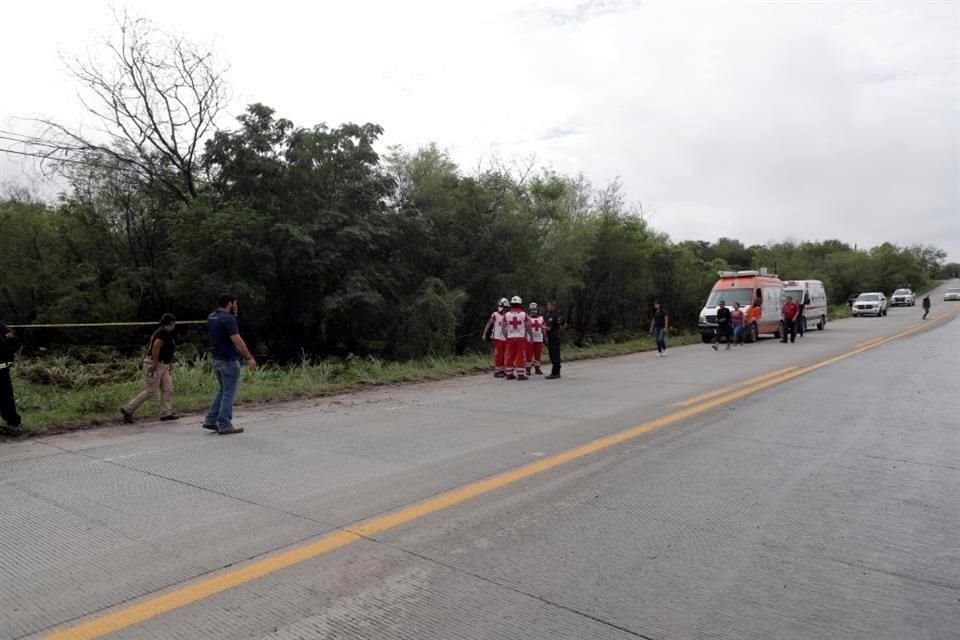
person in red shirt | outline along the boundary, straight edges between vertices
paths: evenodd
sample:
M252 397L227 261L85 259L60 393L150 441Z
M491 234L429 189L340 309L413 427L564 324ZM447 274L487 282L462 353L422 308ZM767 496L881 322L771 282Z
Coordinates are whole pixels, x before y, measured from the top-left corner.
M788 336L791 343L795 342L797 331L797 322L800 311L799 305L794 302L792 296L787 296L786 302L783 306L782 311L783 326L782 331L782 338L781 342L787 343Z

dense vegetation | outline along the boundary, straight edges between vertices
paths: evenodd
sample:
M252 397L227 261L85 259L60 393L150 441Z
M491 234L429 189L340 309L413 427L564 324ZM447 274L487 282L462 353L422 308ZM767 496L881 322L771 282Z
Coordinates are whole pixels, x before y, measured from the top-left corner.
M61 136L31 141L70 180L70 188L55 205L12 192L0 204L0 317L18 323L151 320L170 310L181 318L203 318L219 292L233 291L241 297L242 327L258 351L286 360L307 354L372 353L394 358L447 354L471 347L497 298L518 294L529 300L556 298L566 313L576 342L636 335L646 327L654 298L667 304L675 325L691 327L718 269L765 266L787 278L819 278L837 303L855 291L923 285L944 270L944 254L931 247L883 245L863 251L836 240L747 247L735 239L677 243L649 226L639 209L630 207L617 183L597 189L581 177L500 165L465 173L439 147L378 153L381 128L374 124L298 126L262 104L251 105L231 129L214 132L210 122L223 107L222 79L206 55L179 39L165 40L143 22L126 20L121 27L123 56L100 67L84 62L73 72L109 110L93 111L111 137L95 142L52 122L48 128Z
M383 159L373 149L380 131L374 125L300 129L258 104L242 117L239 130L218 133L208 145L199 195L184 203L160 191L133 188L108 171L90 170L55 207L13 197L0 203L0 309L6 320L26 323L154 319L168 309L182 318L203 318L218 292L231 289L241 296L243 325L261 350L286 359L300 354L379 353L397 357L450 354L466 336L476 336L497 298L518 293L531 300L559 299L579 340L636 334L646 326L653 299L663 299L677 324L690 328L718 269L766 266L787 278L822 278L836 303L852 292L922 286L945 270L941 253L927 247L902 248L887 244L860 251L838 241L746 247L736 240L676 243L653 229L625 203L617 185L595 191L585 180L543 172L520 179L498 169L465 176L445 153L431 147L411 154L395 151Z

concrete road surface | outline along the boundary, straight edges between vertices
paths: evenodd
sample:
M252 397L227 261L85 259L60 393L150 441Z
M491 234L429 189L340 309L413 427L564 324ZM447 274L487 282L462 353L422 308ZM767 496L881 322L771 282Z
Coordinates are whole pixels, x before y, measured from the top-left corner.
M105 429L0 446L0 638L512 639L517 638L960 639L960 320L960 304L949 306L935 292L933 317L922 324L919 308L892 309L888 318L840 320L787 346L769 340L725 353L698 346L672 350L664 360L649 354L570 364L561 381L504 382L486 376L376 390L327 400L237 412L246 434L225 439L201 430L198 421Z

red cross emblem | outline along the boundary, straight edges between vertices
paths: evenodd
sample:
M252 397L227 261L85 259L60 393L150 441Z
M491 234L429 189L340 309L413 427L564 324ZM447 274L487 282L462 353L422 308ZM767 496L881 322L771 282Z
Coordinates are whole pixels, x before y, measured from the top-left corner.
M514 330L518 329L521 325L522 323L518 316L513 316L509 321L509 323Z

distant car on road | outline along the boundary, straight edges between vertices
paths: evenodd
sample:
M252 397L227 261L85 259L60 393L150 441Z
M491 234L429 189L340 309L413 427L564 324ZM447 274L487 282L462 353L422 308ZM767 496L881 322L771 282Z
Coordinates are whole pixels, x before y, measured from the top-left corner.
M887 315L887 309L888 305L886 296L880 292L870 292L860 294L852 307L852 314L854 317L870 315L874 315L878 317Z
M945 291L943 301L960 301L960 288L949 288Z
M894 291L891 300L891 306L915 306L915 295L909 288L902 288Z

